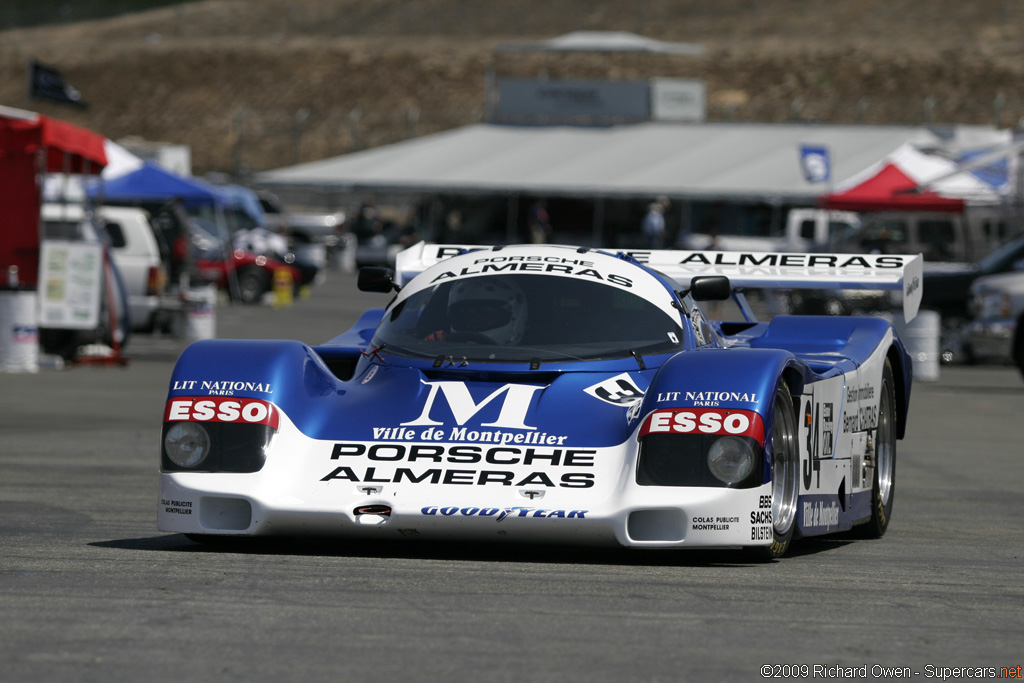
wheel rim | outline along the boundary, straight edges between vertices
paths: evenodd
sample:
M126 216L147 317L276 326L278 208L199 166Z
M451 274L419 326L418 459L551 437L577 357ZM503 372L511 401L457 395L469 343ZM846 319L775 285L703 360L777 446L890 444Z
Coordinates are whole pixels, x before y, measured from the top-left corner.
M892 403L889 394L889 387L884 385L880 402L877 435L876 454L879 490L879 494L883 505L887 505L891 494L893 479L893 470L895 450L892 414Z
M797 507L798 487L798 472L797 449L795 430L783 400L777 397L775 404L775 416L772 429L772 451L773 455L772 474L772 519L775 532L780 535L786 534L794 521Z

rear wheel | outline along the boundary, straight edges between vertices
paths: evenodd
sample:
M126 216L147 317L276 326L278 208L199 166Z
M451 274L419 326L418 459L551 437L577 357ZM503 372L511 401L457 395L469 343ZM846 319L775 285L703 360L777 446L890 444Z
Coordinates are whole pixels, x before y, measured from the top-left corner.
M771 436L772 468L772 521L773 541L771 545L749 548L756 558L766 561L783 556L788 549L795 531L800 477L800 469L795 410L790 390L784 381L780 381L774 400Z
M874 435L874 467L871 504L871 516L868 522L858 529L863 537L878 538L884 535L891 517L894 495L896 456L896 427L895 398L893 373L890 361L886 360L884 368L877 426Z

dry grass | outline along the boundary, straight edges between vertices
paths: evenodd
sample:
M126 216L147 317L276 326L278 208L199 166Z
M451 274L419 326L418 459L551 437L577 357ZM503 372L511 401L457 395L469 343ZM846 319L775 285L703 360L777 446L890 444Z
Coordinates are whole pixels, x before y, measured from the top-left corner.
M1013 125L1024 113L1024 5L1010 0L845 0L651 0L627 3L610 0L322 0L210 0L105 20L0 33L0 104L32 109L78 123L115 139L130 135L191 145L196 172L269 169L468 124L481 116L487 70L496 68L500 74L625 78L676 76L707 80L710 120L786 121L798 111L804 119L839 122L861 119L868 123L921 123L927 101L934 102L929 114L935 122L993 124L998 109L1000 125ZM495 55L500 42L544 39L582 29L629 31L661 40L701 43L708 51L701 57ZM28 99L25 72L30 56L57 66L92 105L85 111Z

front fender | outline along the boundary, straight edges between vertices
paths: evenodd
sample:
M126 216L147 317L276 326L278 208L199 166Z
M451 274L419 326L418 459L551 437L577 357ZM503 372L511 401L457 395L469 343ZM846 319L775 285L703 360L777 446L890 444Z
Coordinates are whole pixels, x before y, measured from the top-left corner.
M299 407L309 400L344 391L341 384L311 347L298 341L260 340L202 340L189 345L180 356L173 371L167 398L186 396L231 396L241 398L256 398L273 403L286 410Z
M728 408L757 411L766 421L772 410L776 387L780 377L784 377L794 395L799 395L809 379L807 367L790 352L776 349L753 349L743 348L721 349L714 348L682 352L668 360L658 372L645 396L641 412L645 415L659 408L704 407Z

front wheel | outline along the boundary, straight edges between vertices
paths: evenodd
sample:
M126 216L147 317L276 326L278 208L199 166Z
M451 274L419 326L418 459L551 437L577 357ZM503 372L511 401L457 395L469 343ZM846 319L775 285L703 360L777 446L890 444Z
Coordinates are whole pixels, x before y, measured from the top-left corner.
M795 532L800 478L799 451L795 410L791 393L784 380L780 380L774 400L770 445L772 461L771 475L772 491L772 521L773 541L771 545L754 547L749 549L758 560L767 561L783 556L789 547Z

